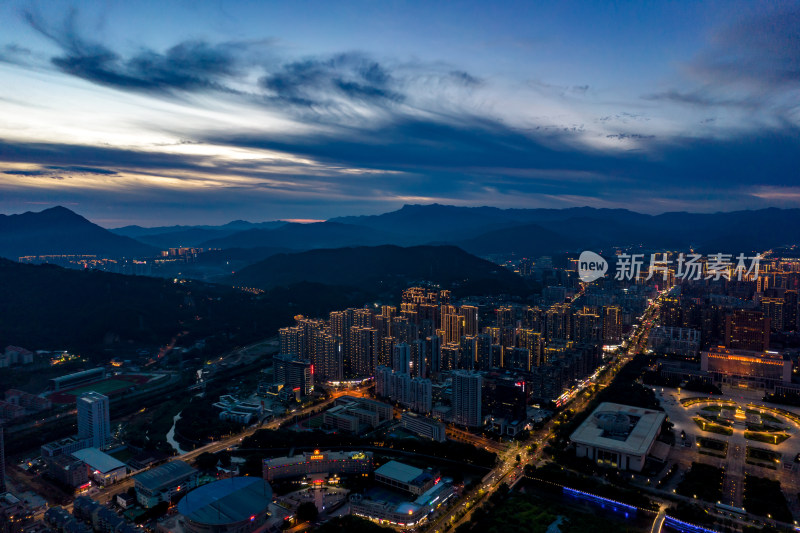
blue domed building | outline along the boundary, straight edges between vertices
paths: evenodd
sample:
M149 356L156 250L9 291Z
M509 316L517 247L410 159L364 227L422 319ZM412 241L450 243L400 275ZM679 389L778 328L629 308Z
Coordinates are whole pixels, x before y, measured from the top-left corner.
M273 492L268 482L259 477L235 477L209 483L189 492L177 505L185 533L252 533L265 524L269 517L268 509L272 499Z

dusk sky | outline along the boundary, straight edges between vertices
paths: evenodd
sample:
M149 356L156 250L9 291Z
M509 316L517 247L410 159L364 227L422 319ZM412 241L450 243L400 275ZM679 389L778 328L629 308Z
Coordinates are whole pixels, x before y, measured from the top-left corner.
M615 5L605 2L192 2L2 2L0 8L0 210L7 215L61 204L104 226L221 223L232 220L315 219L390 211L410 202L509 207L621 207L643 212L736 210L771 206L800 208L800 2L640 2Z

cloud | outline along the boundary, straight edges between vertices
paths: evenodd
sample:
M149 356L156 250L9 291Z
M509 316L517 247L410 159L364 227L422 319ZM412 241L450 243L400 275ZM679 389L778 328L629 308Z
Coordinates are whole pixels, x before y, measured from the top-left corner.
M268 91L271 96L292 104L307 105L326 103L329 99L339 96L351 100L367 101L372 103L393 101L398 102L403 100L403 95L396 91L395 81L387 69L377 62L361 54L350 53L336 55L326 59L309 59L287 63L275 71L261 78L260 85Z
M279 56L274 39L212 43L201 40L184 41L163 51L143 48L127 56L100 42L85 37L78 28L76 10L72 10L60 26L51 24L33 11L23 11L23 17L32 28L58 46L61 52L50 59L50 64L62 72L97 84L119 90L171 96L188 93L221 92L238 95L241 104L256 105L295 117L302 115L304 120L325 122L325 114L337 121L347 117L362 117L372 111L409 103L412 91L437 94L446 99L446 91L452 87L472 89L483 86L483 81L476 76L447 64L414 62L388 64L360 51L310 56L299 59Z
M0 63L7 63L21 65L25 65L32 55L32 51L30 49L11 43L0 47Z
M717 94L711 89L704 88L684 92L674 89L652 94L646 95L643 98L647 100L658 101L663 101L681 104L686 104L699 107L736 107L750 109L755 109L759 107L759 103L753 97L735 98Z
M209 90L232 91L226 82L239 74L245 51L250 47L266 45L264 41L252 43L228 42L213 45L203 41L187 41L178 44L161 53L146 48L125 59L104 45L84 38L79 32L76 25L76 13L73 9L60 29L51 27L37 15L30 11L25 11L23 16L30 26L59 46L64 54L51 58L52 64L65 73L99 84L125 90L158 92Z
M3 173L8 175L27 176L39 176L50 177L56 179L65 179L61 176L55 175L62 172L83 175L118 175L117 171L108 169L73 165L62 166L60 165L47 165L39 169L31 170L4 170ZM13 161L13 157L6 160Z
M53 165L45 167L48 168L46 169L68 172L83 174L95 174L114 175L118 173L112 170L101 168L78 166L73 165L69 166L64 166Z

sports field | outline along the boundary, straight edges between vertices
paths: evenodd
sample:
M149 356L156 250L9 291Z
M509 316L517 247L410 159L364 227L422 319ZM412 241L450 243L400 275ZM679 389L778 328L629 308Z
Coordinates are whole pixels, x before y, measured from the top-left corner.
M63 392L75 396L79 396L85 392L94 391L104 395L119 390L129 388L135 384L129 381L116 379L108 379L103 381L98 382Z

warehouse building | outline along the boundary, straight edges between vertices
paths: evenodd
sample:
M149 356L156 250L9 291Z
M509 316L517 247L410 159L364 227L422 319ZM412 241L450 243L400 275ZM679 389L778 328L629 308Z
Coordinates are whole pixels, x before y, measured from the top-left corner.
M152 507L163 501L169 501L173 495L179 492L194 489L198 484L199 472L182 460L176 460L139 474L133 477L138 500L141 505L148 508Z

